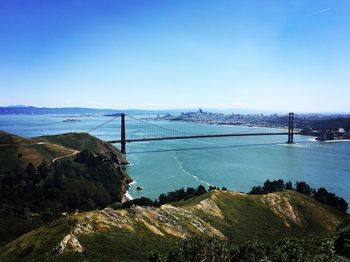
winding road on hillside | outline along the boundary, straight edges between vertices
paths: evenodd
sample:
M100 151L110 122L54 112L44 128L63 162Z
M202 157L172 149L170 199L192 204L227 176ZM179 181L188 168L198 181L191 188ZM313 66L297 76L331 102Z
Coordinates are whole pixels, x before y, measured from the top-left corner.
M0 144L0 147L8 147L13 146L17 147L26 146L31 146L42 145L51 144L47 142L38 142L36 143L31 143L7 144ZM58 160L69 157L71 157L81 152L78 150L74 150L71 154L65 155L52 159L52 163L53 163Z
M74 150L74 152L68 155L66 155L54 158L52 161L52 163L53 163L58 160L69 157L71 157L81 152L78 150Z

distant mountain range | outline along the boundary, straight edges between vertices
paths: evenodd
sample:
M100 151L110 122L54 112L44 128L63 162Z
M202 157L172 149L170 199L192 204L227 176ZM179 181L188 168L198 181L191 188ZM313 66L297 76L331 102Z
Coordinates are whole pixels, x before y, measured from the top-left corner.
M39 107L20 105L10 105L12 106L0 107L0 115L11 115L15 114L22 115L32 115L55 114L80 114L109 115L113 115L121 113L134 114L169 114L178 115L184 112L195 112L199 109L160 109L156 110L132 109L99 109L95 108L73 107L61 107L57 108ZM272 112L255 110L241 109L226 109L228 110L211 109L203 108L206 110L211 112L230 113L234 112L244 114L267 113L274 113Z
M39 107L20 105L11 105L4 107L0 107L0 115L11 115L15 114L30 115L57 114L77 114L112 115L120 113L137 114L171 114L176 115L180 114L184 112L195 112L199 109L156 109L152 110L138 109L99 109L95 108L73 107L61 107L55 108L43 107ZM224 109L202 108L208 112L229 114L233 113L240 114L262 114L266 115L275 113L284 115L288 113L283 111L260 110L252 109ZM299 114L314 116L325 115L339 115L350 114L350 112L344 112L330 113L332 112L313 113L299 112Z
M50 114L99 114L103 115L110 114L115 114L124 112L134 114L143 114L154 113L154 111L145 110L131 109L126 110L106 109L85 108L79 107L68 107L56 108L38 107L19 105L14 106L0 107L0 115L17 114L35 115Z

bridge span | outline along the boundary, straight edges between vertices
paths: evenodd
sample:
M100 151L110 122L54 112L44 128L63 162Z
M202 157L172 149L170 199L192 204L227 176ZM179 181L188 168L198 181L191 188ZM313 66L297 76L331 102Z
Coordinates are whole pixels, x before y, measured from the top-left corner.
M125 115L123 112L121 115L121 139L117 140L106 141L112 143L121 143L121 152L126 155L126 143L139 142L151 141L170 140L194 139L205 138L241 137L254 136L274 136L287 135L288 138L287 141L288 144L294 143L294 135L297 135L301 133L294 133L294 113L289 113L288 118L288 132L275 132L253 133L237 133L215 134L211 134L189 135L174 136L154 137L146 137L142 138L126 139L126 132Z

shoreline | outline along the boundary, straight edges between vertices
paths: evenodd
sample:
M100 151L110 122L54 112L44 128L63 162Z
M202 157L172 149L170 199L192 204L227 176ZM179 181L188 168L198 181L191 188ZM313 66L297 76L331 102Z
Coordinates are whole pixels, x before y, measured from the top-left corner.
M234 127L253 128L264 128L281 130L285 131L289 130L287 126L283 127L273 126L254 125L234 124L235 123L229 124L231 123L222 123L218 122L218 123L213 122L197 121L176 120L175 120L164 120L162 121L177 122L190 123L199 124L214 125L223 126ZM298 128L294 128L295 131L301 130Z
M122 203L132 200L133 200L133 198L129 191L127 189L126 192L123 194ZM136 182L134 179L132 182L128 184L128 188L132 185L136 183Z
M329 143L344 142L350 142L350 139L334 139L336 140L332 140L318 141L321 142Z
M134 200L133 199L133 198L129 192L127 190L126 193L124 195L126 199L126 201Z
M308 141L317 142L331 143L344 142L350 142L350 139L342 139L326 140L319 140L315 139L318 137L314 137L309 139L308 140Z

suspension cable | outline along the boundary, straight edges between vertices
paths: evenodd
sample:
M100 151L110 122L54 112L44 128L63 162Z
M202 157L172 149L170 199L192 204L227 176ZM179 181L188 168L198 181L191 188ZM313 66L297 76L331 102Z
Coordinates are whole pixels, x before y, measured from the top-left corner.
M89 130L87 133L89 133L104 126L109 123L118 118L120 116L116 116L112 118L97 126Z
M136 118L130 115L127 115L131 118L137 121L142 122L144 123L152 126L158 128L168 131L180 133L184 134L193 135L193 133L186 132L177 130L176 129L172 129L164 127L148 122L148 121Z

